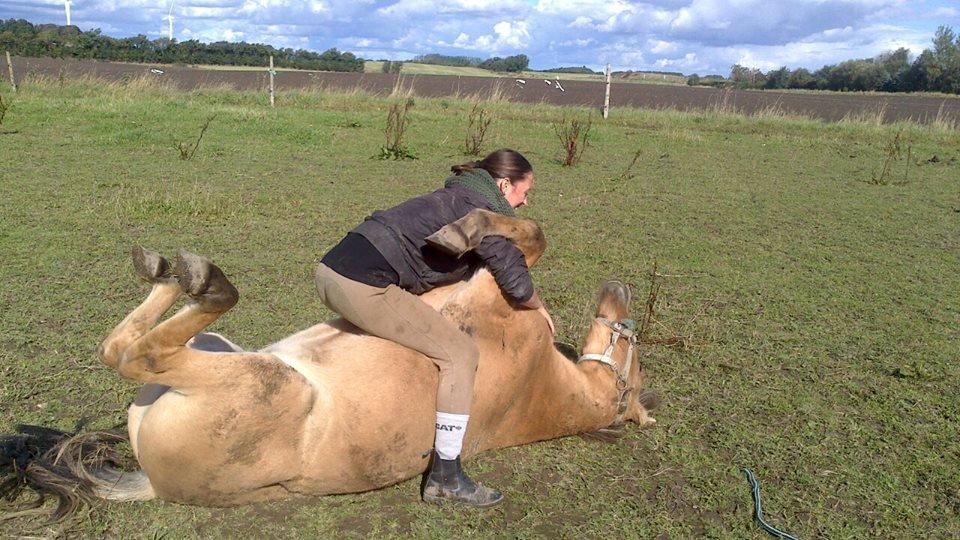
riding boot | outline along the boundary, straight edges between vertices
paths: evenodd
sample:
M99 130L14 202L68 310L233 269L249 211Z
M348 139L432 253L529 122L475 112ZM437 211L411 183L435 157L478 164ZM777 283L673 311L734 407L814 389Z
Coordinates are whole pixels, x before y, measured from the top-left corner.
M500 491L483 486L475 482L464 473L459 455L455 460L443 460L435 450L432 456L429 472L425 474L422 489L423 501L438 504L449 502L456 502L475 507L487 507L495 505L503 499L503 495Z

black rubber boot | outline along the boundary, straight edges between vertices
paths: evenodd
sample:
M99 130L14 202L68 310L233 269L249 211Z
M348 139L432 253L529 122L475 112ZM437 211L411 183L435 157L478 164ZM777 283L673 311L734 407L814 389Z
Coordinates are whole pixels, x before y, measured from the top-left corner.
M437 504L443 504L449 502L454 502L476 507L487 507L495 505L503 500L503 495L500 491L482 486L469 478L463 471L459 457L453 460L443 460L435 450L431 459L430 470L426 473L422 487L422 496L424 501Z

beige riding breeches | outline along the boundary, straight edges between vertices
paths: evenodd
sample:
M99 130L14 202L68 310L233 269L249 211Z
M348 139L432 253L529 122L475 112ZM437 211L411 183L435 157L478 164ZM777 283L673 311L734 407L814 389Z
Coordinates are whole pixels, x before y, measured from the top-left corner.
M397 343L422 353L431 359L439 368L439 384L436 407L437 411L454 414L469 414L473 393L474 380L479 358L479 351L473 339L416 296L395 285L384 288L373 287L344 277L321 263L315 271L315 281L323 303L348 321L368 333Z

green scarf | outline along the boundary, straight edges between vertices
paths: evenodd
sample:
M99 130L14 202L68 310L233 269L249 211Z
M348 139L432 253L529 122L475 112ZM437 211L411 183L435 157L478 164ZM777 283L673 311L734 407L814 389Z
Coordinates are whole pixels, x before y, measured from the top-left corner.
M484 169L477 168L477 169L447 178L444 183L444 187L448 188L456 186L463 186L473 190L481 195L489 202L492 209L496 212L505 216L514 217L515 213L513 209L500 191L491 175Z

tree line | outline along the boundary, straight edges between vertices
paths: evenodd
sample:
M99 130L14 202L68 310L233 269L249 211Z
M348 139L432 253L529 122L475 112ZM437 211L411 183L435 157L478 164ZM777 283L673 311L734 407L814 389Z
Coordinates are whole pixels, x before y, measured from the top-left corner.
M475 67L492 71L503 72L520 72L526 70L529 64L529 58L523 54L505 57L496 57L485 59L486 60L477 57L459 56L451 56L439 54L427 54L414 57L410 62L417 63L461 67Z
M135 62L259 66L267 66L269 56L274 56L276 67L331 71L363 72L364 60L348 52L340 52L334 47L320 54L300 49L280 48L258 43L232 42L203 43L197 40L177 41L164 38L152 40L143 35L124 38L114 38L103 35L99 29L81 31L78 27L49 24L35 25L25 20L0 20L0 47L15 55L41 57L66 57Z
M732 67L729 79L704 78L694 75L688 78L688 85L734 86L739 88L788 89L812 89L841 91L936 92L960 94L960 37L950 28L941 25L934 35L932 48L925 50L911 61L910 53L905 47L883 53L873 58L849 60L833 65L827 65L813 72L803 68L792 70L784 67L764 73L758 69L750 68L737 64Z

